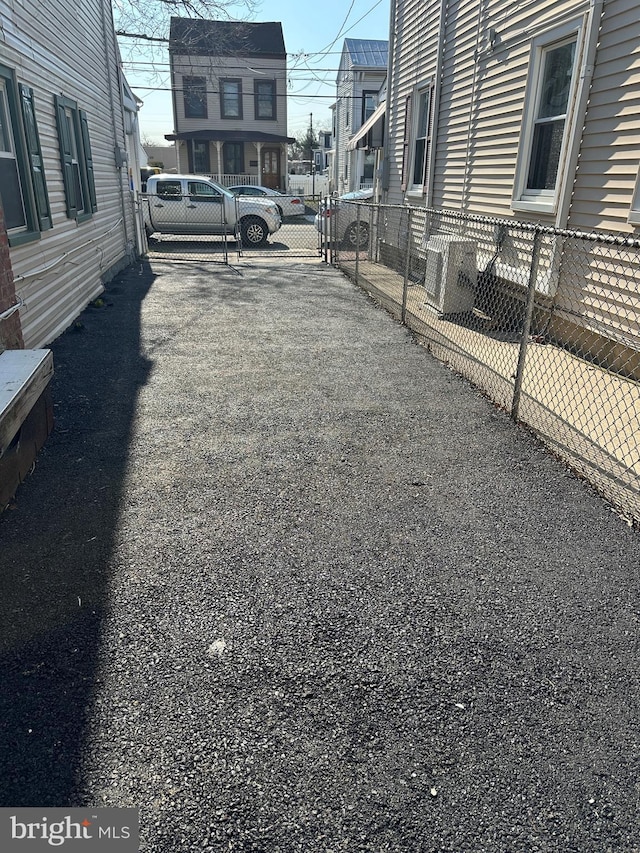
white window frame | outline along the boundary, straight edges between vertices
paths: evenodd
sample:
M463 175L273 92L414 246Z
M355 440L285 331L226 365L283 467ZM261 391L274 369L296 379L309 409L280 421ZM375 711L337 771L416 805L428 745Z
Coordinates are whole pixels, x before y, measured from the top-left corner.
M7 81L0 79L0 107L3 121L2 125L4 142L0 147L0 157L12 163L17 187L20 206L22 210L23 222L12 228L7 222L8 233L17 233L23 231L28 231L28 199L24 191L19 159L15 144L15 130L11 113Z
M407 197L422 198L429 195L432 176L433 144L433 138L435 122L435 82L434 77L415 86L411 100L412 108L411 125L409 143L409 154L407 168L407 188L405 192ZM415 175L417 146L420 139L424 139L425 143L423 152L422 179L419 183L415 183L413 179ZM421 99L427 95L425 136L418 136L421 122Z
M523 116L511 207L515 210L551 215L556 214L565 193L569 191L567 169L581 123L576 115L576 107L579 102L578 91L583 69L586 30L585 17L581 16L534 37L532 42ZM527 190L527 184L534 138L534 133L547 52L575 39L576 44L574 63L564 123L563 135L555 185L555 189L537 190Z
M637 175L635 188L628 217L629 224L640 226L640 167Z

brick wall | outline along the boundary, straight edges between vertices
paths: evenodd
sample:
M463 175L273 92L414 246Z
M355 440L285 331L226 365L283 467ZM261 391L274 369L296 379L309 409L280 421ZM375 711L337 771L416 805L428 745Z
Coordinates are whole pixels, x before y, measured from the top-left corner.
M17 301L10 256L8 238L6 230L2 205L0 200L0 313L14 306ZM0 320L0 352L4 349L21 349L25 347L22 335L19 312L15 312L8 319Z

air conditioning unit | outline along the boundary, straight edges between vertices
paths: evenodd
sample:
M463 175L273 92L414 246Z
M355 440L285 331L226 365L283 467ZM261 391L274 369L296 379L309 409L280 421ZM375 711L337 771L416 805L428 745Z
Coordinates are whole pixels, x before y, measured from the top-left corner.
M476 246L474 241L451 234L437 234L431 236L425 244L426 258L425 280L426 304L437 311L441 315L457 314L471 311L474 305L475 291L477 279Z

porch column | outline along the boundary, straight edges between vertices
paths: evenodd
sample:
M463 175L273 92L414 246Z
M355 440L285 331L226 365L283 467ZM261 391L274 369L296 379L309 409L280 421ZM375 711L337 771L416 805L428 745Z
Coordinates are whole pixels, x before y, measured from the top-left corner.
M223 145L222 141L216 139L215 144L217 152L217 179L219 183L221 182L222 170L222 149Z
M262 172L261 155L262 143L258 141L254 142L257 151L258 169L258 182L257 180L258 185L262 185Z
M288 147L287 143L281 143L280 147L281 149L281 167L280 171L281 177L281 184L280 188L283 192L287 193L289 190L288 158Z

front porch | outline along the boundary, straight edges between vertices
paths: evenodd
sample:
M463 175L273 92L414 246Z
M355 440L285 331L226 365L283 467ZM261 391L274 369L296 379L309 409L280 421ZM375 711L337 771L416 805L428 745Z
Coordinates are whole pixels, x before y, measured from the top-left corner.
M290 138L254 131L215 131L211 130L175 134L165 137L176 142L178 171L193 174L210 175L213 179L226 186L237 184L257 184L287 192L287 155Z

